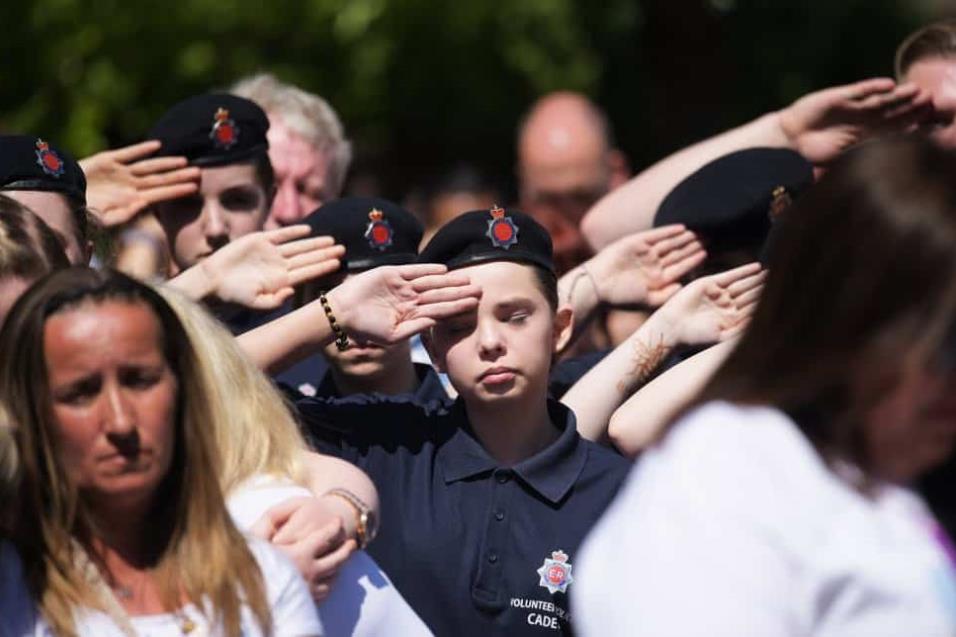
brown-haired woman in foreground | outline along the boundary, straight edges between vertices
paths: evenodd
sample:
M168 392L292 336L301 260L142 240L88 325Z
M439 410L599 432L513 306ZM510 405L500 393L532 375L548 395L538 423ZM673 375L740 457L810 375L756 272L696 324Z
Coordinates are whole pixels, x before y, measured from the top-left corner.
M952 454L956 433L956 156L917 138L900 138L864 145L841 159L788 213L771 252L767 283L749 329L706 387L655 448L644 454L623 492L590 537L580 561L581 580L573 600L582 635L777 635L847 636L904 635L940 636L956 634L956 550L909 484Z
M58 272L38 282L18 301L0 332L0 398L13 424L20 467L20 497L10 531L13 544L0 544L0 616L14 634L101 635L176 635L192 633L234 635L310 635L322 633L308 591L292 564L263 542L248 542L230 522L218 481L218 459L209 423L223 415L208 407L202 365L177 317L153 290L120 274L76 268Z

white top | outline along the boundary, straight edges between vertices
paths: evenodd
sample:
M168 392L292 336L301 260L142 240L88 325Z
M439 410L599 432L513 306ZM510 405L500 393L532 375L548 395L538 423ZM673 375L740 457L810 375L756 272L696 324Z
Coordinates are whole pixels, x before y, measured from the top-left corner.
M316 636L324 634L305 584L289 560L265 542L251 540L250 548L262 571L272 618L274 637L293 637ZM21 560L10 543L0 542L0 637L52 637L53 633L42 618L29 595L23 578ZM190 637L204 637L221 634L211 628L197 607L189 604L177 614L163 614L131 617L131 624L139 637L182 637L183 619L188 618L197 626L189 633ZM81 610L76 616L77 632L82 637L126 637L119 626L106 614L96 611ZM262 633L252 612L245 605L241 611L243 637L261 637Z
M643 454L620 494L587 539L578 560L572 598L577 633L584 636L725 637L899 637L903 635L940 637L956 635L956 572L933 534L934 520L919 497L905 489L887 484L872 498L864 497L828 468L793 422L778 410L711 402L687 415L659 446Z
M365 551L356 551L343 565L335 579L328 597L317 607L320 618L327 635L361 637L390 636L415 637L433 634L404 599L385 574ZM248 530L270 508L292 497L311 496L311 492L305 488L272 476L256 476L234 490L227 500L227 505L237 526L242 530Z

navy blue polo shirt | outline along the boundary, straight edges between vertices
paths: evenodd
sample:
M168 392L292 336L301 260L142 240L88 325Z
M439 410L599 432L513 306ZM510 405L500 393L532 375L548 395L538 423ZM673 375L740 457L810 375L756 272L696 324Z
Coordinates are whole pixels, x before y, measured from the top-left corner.
M414 363L414 370L418 381L418 385L415 391L411 393L397 395L422 404L426 404L433 401L447 401L449 397L443 386L441 381L434 369L430 365L419 363ZM330 371L326 370L314 392L314 397L318 398L333 399L344 398L341 395Z
M612 500L630 467L630 462L611 451L579 437L573 412L554 400L548 403L551 419L561 434L550 446L512 467L499 465L473 436L462 402L422 405L406 400L381 397L372 402L331 405L327 402L305 399L297 402L307 437L323 451L345 458L364 469L378 487L382 512L381 531L368 550L431 629L438 635L525 635L570 634L569 587L574 585L574 566L582 540Z

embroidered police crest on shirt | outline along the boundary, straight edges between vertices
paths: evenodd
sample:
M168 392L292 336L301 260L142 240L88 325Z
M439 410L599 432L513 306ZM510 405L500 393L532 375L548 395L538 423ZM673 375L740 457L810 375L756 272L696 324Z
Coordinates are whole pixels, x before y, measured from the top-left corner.
M65 170L63 161L55 151L49 147L49 144L41 139L37 139L36 144L36 151L37 163L46 174L58 178L63 175Z
M572 566L568 561L568 555L559 549L559 550L552 552L551 557L544 560L543 564L537 571L540 577L539 585L548 589L550 593L560 592L565 593L569 584L573 583L572 570Z
M517 237L519 229L510 216L505 216L505 210L495 205L490 211L491 218L488 222L488 226L486 235L495 247L506 249L517 243Z
M229 110L219 107L214 116L214 120L209 135L216 147L224 150L228 150L238 141L239 129L234 120L229 117Z
M382 251L391 246L393 242L393 230L388 221L384 219L384 213L378 209L374 209L369 212L369 223L364 234L365 239L372 248Z

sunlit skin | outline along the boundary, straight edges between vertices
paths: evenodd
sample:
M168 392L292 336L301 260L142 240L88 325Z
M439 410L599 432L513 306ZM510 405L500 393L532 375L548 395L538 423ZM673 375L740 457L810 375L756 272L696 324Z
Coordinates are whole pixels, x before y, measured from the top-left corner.
M88 263L91 252L91 246L80 244L74 213L66 197L61 193L41 191L15 190L9 190L2 193L27 207L45 222L50 228L63 246L67 257L71 265L84 265Z
M867 449L873 461L876 473L882 478L900 483L907 483L941 463L951 454L956 443L956 371L944 371L928 368L924 365L914 365L903 373L898 385L891 391L872 409L864 426Z
M52 435L55 439L60 463L68 477L97 510L142 512L170 467L174 451L177 381L162 352L160 324L150 309L140 303L105 301L97 304L88 302L50 316L44 327L44 353L51 395Z
M199 191L193 195L162 203L157 206L159 220L167 236L176 265L181 269L185 269L197 263L231 241L262 229L269 209L269 198L256 176L254 167L250 162L225 166L202 168Z
M267 230L296 223L319 207L327 200L335 197L336 193L329 192L327 173L329 165L328 157L300 136L287 128L279 118L270 115L270 127L267 133L269 145L269 156L275 173L276 193L265 226Z
M517 461L543 448L558 433L547 415L547 389L552 355L561 337L570 327L571 313L569 309L552 310L537 282L532 267L515 262L499 261L461 268L460 272L483 290L477 310L440 322L425 339L431 358L440 371L445 372L465 403L471 423L481 441L492 455L503 462Z
M324 347L323 354L330 367L330 372L338 390L342 394L381 392L390 395L413 393L418 387L419 382L414 370L409 342L405 341L390 345L384 345L368 342L360 342L350 338L350 348L341 352L333 342ZM313 288L331 289L351 276L340 274L325 278L322 282L314 284Z
M911 65L906 74L905 80L916 85L931 95L934 113L933 120L926 125L931 137L941 145L951 149L956 148L956 58L940 57L928 57L920 60Z

